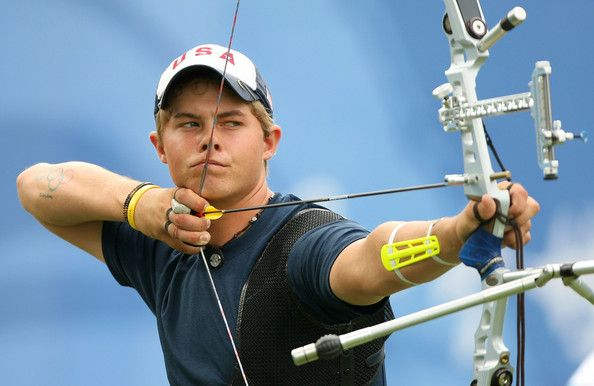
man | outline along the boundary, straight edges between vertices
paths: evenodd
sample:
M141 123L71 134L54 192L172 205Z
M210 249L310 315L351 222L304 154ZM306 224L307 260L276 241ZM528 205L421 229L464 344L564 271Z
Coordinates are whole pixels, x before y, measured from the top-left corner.
M224 209L249 208L298 200L295 196L272 193L266 179L269 160L274 156L281 138L281 128L272 122L272 104L268 88L250 59L238 52L212 44L195 47L173 61L160 78L154 107L157 130L149 135L160 160L168 165L174 188L162 188L117 175L98 166L79 162L35 165L21 173L17 181L19 196L24 207L52 232L103 261L120 284L135 288L156 317L169 381L175 385L242 383L246 379L254 384L384 384L382 340L331 361L296 367L291 364L290 349L308 343L327 332L341 333L391 317L388 295L439 276L458 263L458 254L465 240L497 211L495 201L486 195L478 204L470 203L458 215L435 222L386 222L369 232L358 225L312 204L240 211L214 219L212 207ZM386 242L423 237L428 234L437 236L441 246L441 255L391 272L383 268L379 252ZM508 213L520 227L524 243L530 240L530 220L540 208L519 184L509 185L512 204ZM502 242L516 248L514 235L508 230ZM229 335L218 311L218 300L229 324ZM225 77L224 89L219 88L222 73ZM212 277L216 294L209 284Z

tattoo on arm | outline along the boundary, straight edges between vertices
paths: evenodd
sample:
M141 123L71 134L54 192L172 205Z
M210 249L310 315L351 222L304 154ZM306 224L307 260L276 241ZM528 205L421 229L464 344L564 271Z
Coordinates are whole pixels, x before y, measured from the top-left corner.
M40 183L42 190L39 195L41 198L52 199L53 197L53 193L57 191L61 186L66 184L72 179L73 175L73 170L60 167L51 167L45 172L38 175L37 179Z

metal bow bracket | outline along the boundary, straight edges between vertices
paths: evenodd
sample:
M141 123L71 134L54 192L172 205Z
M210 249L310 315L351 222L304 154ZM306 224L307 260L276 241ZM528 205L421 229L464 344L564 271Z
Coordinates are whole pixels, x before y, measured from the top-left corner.
M553 120L550 87L550 77L552 70L549 61L537 61L529 84L530 92L505 96L482 100L477 100L475 89L475 80L480 68L489 55L488 49L509 31L526 20L526 11L520 7L515 7L491 30L487 31L478 1L455 1L445 0L447 12L443 20L443 29L449 41L452 63L446 74L449 82L437 87L432 94L443 102L439 112L439 119L445 131L458 131L462 133L463 147L466 166L467 156L488 159L488 154L481 154L483 137L480 133L483 129L474 130L474 124L482 125L481 118L523 111L530 111L534 121L537 159L545 179L557 179L559 163L555 156L554 147L572 139L580 139L586 142L587 138L584 131L578 134L564 131L559 120ZM477 139L468 141L470 128ZM469 194L476 189L469 188L464 191ZM475 168L476 175L479 170Z
M478 100L476 92L476 77L482 65L489 56L489 49L503 36L526 19L526 11L520 7L515 7L492 28L488 29L478 0L444 0L446 13L441 24L450 48L451 65L445 72L448 82L436 88L432 94L442 102L438 118L446 132L460 132L464 173L444 176L446 185L463 185L465 194L468 198L476 200L486 193L498 201L500 214L496 220L492 235L502 238L505 226L504 221L509 209L509 192L498 188L497 179L512 177L510 171L493 172L483 121L487 117L529 110L534 121L537 157L545 179L557 179L560 162L555 157L554 147L573 139L587 140L585 133L575 134L562 130L560 121L553 120L550 92L551 65L545 61L537 62L529 84L529 92L482 100ZM579 279L579 275L594 274L594 259L567 264L556 264L512 271L504 267L498 268L481 282L483 288L480 292L386 322L339 336L327 334L316 342L292 350L294 364L301 365L322 358L333 358L341 352L409 327L483 303L483 311L475 336L472 386L503 386L512 384L514 370L510 363L510 352L503 342L503 325L508 297L544 285L553 278L561 278L564 284L594 305L594 292Z

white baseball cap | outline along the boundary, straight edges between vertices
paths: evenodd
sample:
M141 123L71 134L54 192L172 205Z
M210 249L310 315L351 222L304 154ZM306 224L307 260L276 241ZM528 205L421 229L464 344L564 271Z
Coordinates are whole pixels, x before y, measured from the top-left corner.
M170 86L179 74L190 68L207 67L217 72L222 76L224 72L226 82L244 101L260 101L272 117L272 99L268 88L263 78L251 60L241 53L232 49L228 52L228 48L215 44L203 44L195 47L182 54L171 63L162 74L156 90L155 109L155 115L162 106L165 97ZM225 70L226 61L227 65Z

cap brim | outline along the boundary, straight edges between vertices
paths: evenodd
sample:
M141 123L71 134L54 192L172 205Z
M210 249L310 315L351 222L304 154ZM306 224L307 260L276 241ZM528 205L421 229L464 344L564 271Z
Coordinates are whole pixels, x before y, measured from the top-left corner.
M155 113L161 108L167 105L168 94L172 87L182 75L193 70L202 69L207 69L218 74L221 78L223 75L222 71L207 65L199 64L195 64L187 67L175 74L169 82L164 90L161 98L156 100ZM257 94L253 91L243 82L227 72L225 75L225 84L231 87L232 90L242 99L248 102L260 100Z

